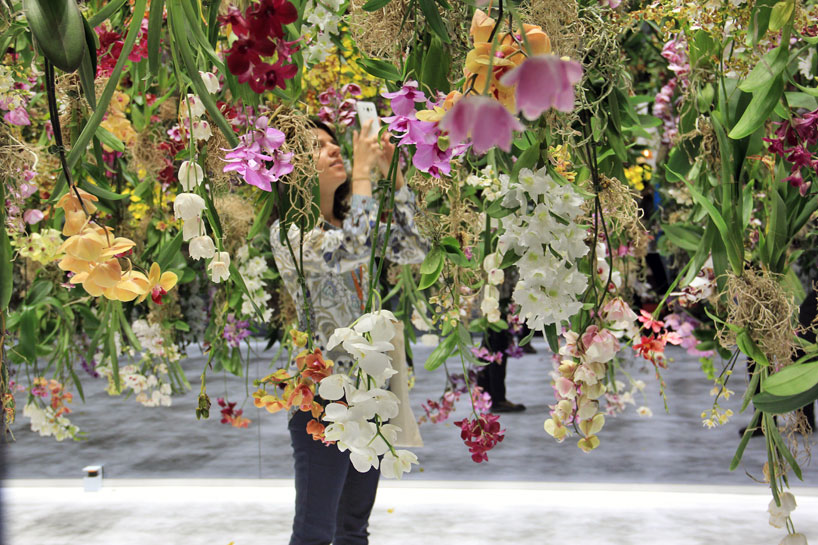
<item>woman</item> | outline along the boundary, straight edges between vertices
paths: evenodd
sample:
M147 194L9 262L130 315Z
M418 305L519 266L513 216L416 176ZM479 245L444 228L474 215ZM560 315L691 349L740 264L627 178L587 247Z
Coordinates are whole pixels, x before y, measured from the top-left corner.
M321 122L313 121L313 131L320 145L315 159L319 177L321 219L318 226L303 235L303 255L298 248L302 236L297 226L290 226L288 237L305 275L307 293L304 294L288 247L281 243L279 222L274 223L271 230L271 242L276 263L286 288L296 303L302 328L307 326L302 303L308 297L315 345L324 351L327 341L336 328L349 326L363 313L369 281L367 267L371 254L373 228L377 219L377 206L372 197L370 170L377 167L385 177L395 150L386 132L379 144L377 136L369 138L369 123L353 135L353 175L348 179L338 143L331 129ZM378 469L359 474L349 462L349 453L315 440L305 430L311 414L298 411L291 417L289 425L295 461L296 509L290 545L363 545L367 543L368 518L374 503L379 475ZM386 254L389 259L401 263L417 263L423 260L427 247L413 223L416 210L413 195L398 173L391 234ZM348 372L354 362L339 348L325 356L335 361L334 372ZM379 228L381 239L385 229Z

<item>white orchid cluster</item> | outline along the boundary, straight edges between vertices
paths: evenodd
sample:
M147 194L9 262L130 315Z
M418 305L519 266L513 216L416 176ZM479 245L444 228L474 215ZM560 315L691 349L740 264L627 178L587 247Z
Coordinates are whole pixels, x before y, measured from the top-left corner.
M331 350L340 344L357 362L350 375L334 374L320 380L318 394L330 403L326 406L323 420L330 423L325 429L324 435L327 441L335 441L340 451L350 451L350 460L357 471L366 472L373 468L379 468L385 477L398 478L411 470L411 464L417 464L417 457L409 450L397 450L392 446L397 440L398 427L386 422L398 415L400 403L396 395L386 389L388 379L397 373L392 367L389 352L395 348L391 341L396 333L395 325L396 319L391 312L382 310L363 315L349 328L337 328L329 340L326 349Z
M264 278L265 273L269 271L267 264L263 257L259 256L250 257L250 251L249 246L245 244L235 253L239 272L244 280L248 293L242 294L242 301L241 314L247 317L255 317L256 315L253 303L261 310L263 321L267 324L272 317L273 310L267 305L272 297L270 291L265 289Z
M206 113L205 106L200 98L193 94L189 94L182 101L180 108L180 133L186 137L190 134L196 141L208 141L212 136L212 130L207 120L203 119ZM218 77L213 73L200 71L199 73L207 90L211 94L218 94L221 88Z
M487 282L484 288L483 297L481 304L481 310L490 323L500 322L501 316L499 305L499 287L505 279L505 273L500 267L503 258L496 252L487 255L484 259L483 264L483 268L487 275Z
M45 437L53 436L58 441L62 441L67 438L74 439L80 431L79 427L71 423L68 417L61 415L57 416L56 412L52 407L47 405L42 407L34 401L26 404L23 410L23 415L30 419L30 427L33 432L37 432L40 436Z
M341 18L338 14L341 4L341 0L310 0L306 6L303 19L311 26L305 25L307 39L309 44L306 50L306 63L313 64L324 62L331 53L334 47L330 36L339 34L339 25Z
M775 499L771 500L768 507L768 511L770 515L769 522L770 525L777 528L788 528L788 521L791 525L790 515L796 509L797 505L794 495L788 491L780 494L779 499L780 505L777 505ZM807 545L807 537L800 533L789 533L782 540L779 545Z
M133 333L144 351L150 356L166 359L169 361L179 361L181 357L175 344L173 343L166 343L162 331L160 324L150 324L144 319L138 319L131 325Z
M189 243L189 254L192 259L211 259L208 268L213 282L218 283L229 278L230 255L226 252L218 252L212 238L207 235L202 215L206 207L206 203L202 197L193 192L204 181L204 170L195 160L186 160L179 166L178 177L185 191L177 195L174 201L174 218L183 220L183 240ZM201 99L189 93L179 109L182 117L192 129L194 138L206 140L211 136L210 127L201 117L206 113ZM200 72L209 93L218 93L219 89L218 77L211 73ZM196 136L197 126L200 127L202 139Z
M172 388L168 378L168 368L164 362L154 366L149 366L150 372L143 372L139 365L129 364L119 368L120 387L117 388L113 377L113 373L110 364L103 365L96 368L97 372L107 380L106 392L110 395L117 396L125 392L134 394L137 402L147 407L171 406L172 402L171 394Z
M479 175L474 173L470 174L465 180L465 184L476 188L482 191L482 196L488 201L494 201L503 195L503 183L500 178L496 175L492 165L488 165L480 171Z
M583 199L571 186L557 184L544 168L536 172L524 168L520 171L517 184L511 186L508 175L501 175L504 187L508 188L502 203L505 208L517 209L516 213L502 219L503 232L497 244L500 256L511 250L522 258L517 263L521 277L514 289L513 299L520 307L520 315L531 329L538 330L550 324L558 324L576 314L582 307L579 297L587 287L588 277L577 268L576 261L588 253L589 249L585 241L587 232L585 227L576 223L577 218L583 214L582 206Z

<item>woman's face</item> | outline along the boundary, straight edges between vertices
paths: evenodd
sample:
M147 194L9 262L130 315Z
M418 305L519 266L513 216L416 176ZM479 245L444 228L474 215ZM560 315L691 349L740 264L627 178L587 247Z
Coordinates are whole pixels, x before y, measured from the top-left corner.
M318 140L319 148L315 159L319 178L319 184L323 190L334 190L346 181L347 175L344 163L341 156L339 147L331 135L322 129L314 128L311 130Z

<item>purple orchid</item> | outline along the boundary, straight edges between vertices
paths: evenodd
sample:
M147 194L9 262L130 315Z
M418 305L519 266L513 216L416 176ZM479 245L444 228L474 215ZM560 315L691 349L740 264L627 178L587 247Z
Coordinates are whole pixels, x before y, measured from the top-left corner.
M564 60L554 55L536 55L528 58L519 66L502 77L500 83L509 87L516 86L515 95L517 108L528 120L534 120L551 107L564 112L573 111L575 96L574 86L580 81L583 71L581 65L574 61Z
M502 104L488 97L470 95L459 100L443 118L440 123L440 128L448 132L452 143L462 143L470 136L475 153L481 154L496 146L505 151L510 151L514 131L523 131L524 127Z

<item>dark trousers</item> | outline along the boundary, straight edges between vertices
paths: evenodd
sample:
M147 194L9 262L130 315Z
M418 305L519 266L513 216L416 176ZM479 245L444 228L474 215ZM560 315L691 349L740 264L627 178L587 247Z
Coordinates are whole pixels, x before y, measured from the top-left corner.
M300 411L288 422L294 454L296 498L295 515L290 545L366 545L368 541L368 520L374 504L380 472L374 469L362 474L353 467L349 459L349 451L341 453L335 445L326 446L320 441L315 441L306 431L306 424L311 418L311 414Z
M512 339L511 335L508 331L498 332L489 329L484 339L483 345L493 352L503 352L502 361L500 364L493 362L482 367L478 372L478 379L477 384L486 392L491 396L493 404L506 401L506 388L505 384L507 356L504 351L511 345Z

